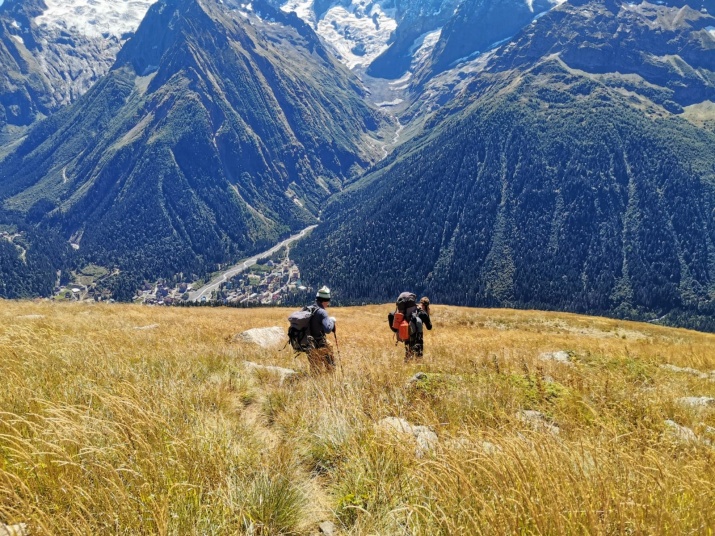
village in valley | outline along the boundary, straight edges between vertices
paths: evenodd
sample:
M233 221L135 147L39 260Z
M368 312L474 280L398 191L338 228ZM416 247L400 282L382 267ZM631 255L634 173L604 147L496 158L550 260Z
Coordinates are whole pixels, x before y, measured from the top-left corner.
M309 289L302 284L299 268L290 258L286 257L280 261L268 260L265 264L259 263L253 266L248 270L233 277L225 283L221 284L218 291L214 291L208 300L230 304L245 305L261 304L266 305L279 305L285 302L287 298L294 297L307 292Z
M285 304L302 297L310 290L302 284L300 270L294 261L290 259L288 250L284 248L269 257L258 259L256 263L246 267L243 271L227 270L235 275L230 276L215 289L200 296L198 291L209 281L196 279L193 283L162 280L146 283L136 291L133 301L140 304L156 306L167 306L187 304L194 302L201 304L216 303L237 306L276 305ZM53 299L59 301L112 301L103 284L107 277L116 273L94 265L90 265L72 274L71 282L60 285L58 280Z
M198 298L192 298L192 294L200 289L204 282L183 283L173 288L160 280L154 285L146 285L135 301L148 305L175 305L189 302L208 303L217 303L238 306L267 305L279 305L292 298L307 292L308 288L302 285L299 267L283 252L283 258L277 258L281 252L270 258L262 259L245 270L229 278L209 293Z

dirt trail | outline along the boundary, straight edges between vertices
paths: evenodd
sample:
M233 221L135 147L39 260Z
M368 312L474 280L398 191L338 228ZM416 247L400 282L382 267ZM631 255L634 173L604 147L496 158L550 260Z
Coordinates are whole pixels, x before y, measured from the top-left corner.
M333 514L330 507L331 502L325 486L321 481L321 477L312 475L305 465L299 465L296 469L294 475L300 483L300 487L306 498L306 529L311 530L323 521L333 519ZM274 451L284 442L290 442L289 438L285 437L273 426L269 424L266 416L263 411L268 395L270 387L264 386L257 392L255 397L251 402L241 413L241 420L247 427L255 433L257 438L264 444L267 451ZM290 386L282 386L275 389L290 389Z

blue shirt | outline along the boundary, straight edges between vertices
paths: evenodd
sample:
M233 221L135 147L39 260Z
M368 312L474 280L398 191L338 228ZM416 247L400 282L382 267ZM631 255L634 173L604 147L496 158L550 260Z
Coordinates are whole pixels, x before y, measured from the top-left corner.
M321 338L334 331L335 323L331 320L327 311L322 304L316 302L317 308L311 319L310 330L312 338Z

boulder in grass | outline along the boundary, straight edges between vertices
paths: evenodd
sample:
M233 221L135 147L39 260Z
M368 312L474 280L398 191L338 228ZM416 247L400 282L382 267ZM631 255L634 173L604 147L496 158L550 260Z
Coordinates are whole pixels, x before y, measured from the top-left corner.
M415 440L417 444L416 454L418 458L422 458L426 453L434 451L438 443L438 437L429 427L420 425L413 425L404 419L393 417L385 417L378 424L385 429L401 435L412 436Z
M288 339L286 330L280 327L270 327L268 328L256 328L248 330L238 334L234 337L233 341L256 345L265 349L273 349L285 345Z
M568 364L572 364L571 357L569 353L565 351L558 351L556 352L551 352L543 353L539 355L539 359L543 360L554 361L560 363Z
M426 373L422 372L417 372L408 382L408 384L412 384L427 380L428 379L428 375Z
M0 524L0 536L28 536L29 534L26 524L22 523L21 524L11 525L6 525Z
M701 379L710 379L710 381L715 381L715 371L711 371L710 373L700 371L696 369L689 367L680 367L670 364L664 364L659 366L664 369L669 371L678 373L687 374L698 377Z
M688 443L695 442L697 441L697 437L694 431L688 427L682 426L671 420L665 420L664 423L665 424L667 433L673 438L680 441Z
M320 523L319 527L320 533L326 536L337 536L338 532L337 528L333 522L329 521L325 521Z
M692 407L715 407L715 398L702 396L703 397L682 397L677 400L680 404Z
M550 423L541 412L533 410L521 410L516 413L517 419L531 428L537 431L543 431L548 432L554 435L559 435L561 429L555 424Z

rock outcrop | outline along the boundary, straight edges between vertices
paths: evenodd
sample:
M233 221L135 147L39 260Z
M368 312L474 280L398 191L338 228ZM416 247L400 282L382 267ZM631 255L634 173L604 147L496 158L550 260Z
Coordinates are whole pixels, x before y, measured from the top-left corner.
M258 346L262 348L269 349L276 348L284 344L287 340L286 330L280 327L269 327L267 328L256 328L245 331L236 335L233 340L235 342L241 342Z
M566 364L571 364L571 357L569 353L565 351L559 351L555 352L551 352L543 353L539 355L539 359L549 361L553 361Z
M413 425L404 419L396 417L385 417L378 423L382 428L400 435L412 436L417 444L416 455L419 459L423 457L428 453L434 451L438 443L438 437L429 427L421 425Z
M550 433L554 435L559 435L560 431L559 426L548 421L541 412L533 410L521 410L516 413L516 418L521 422L527 425L535 431L542 431Z

